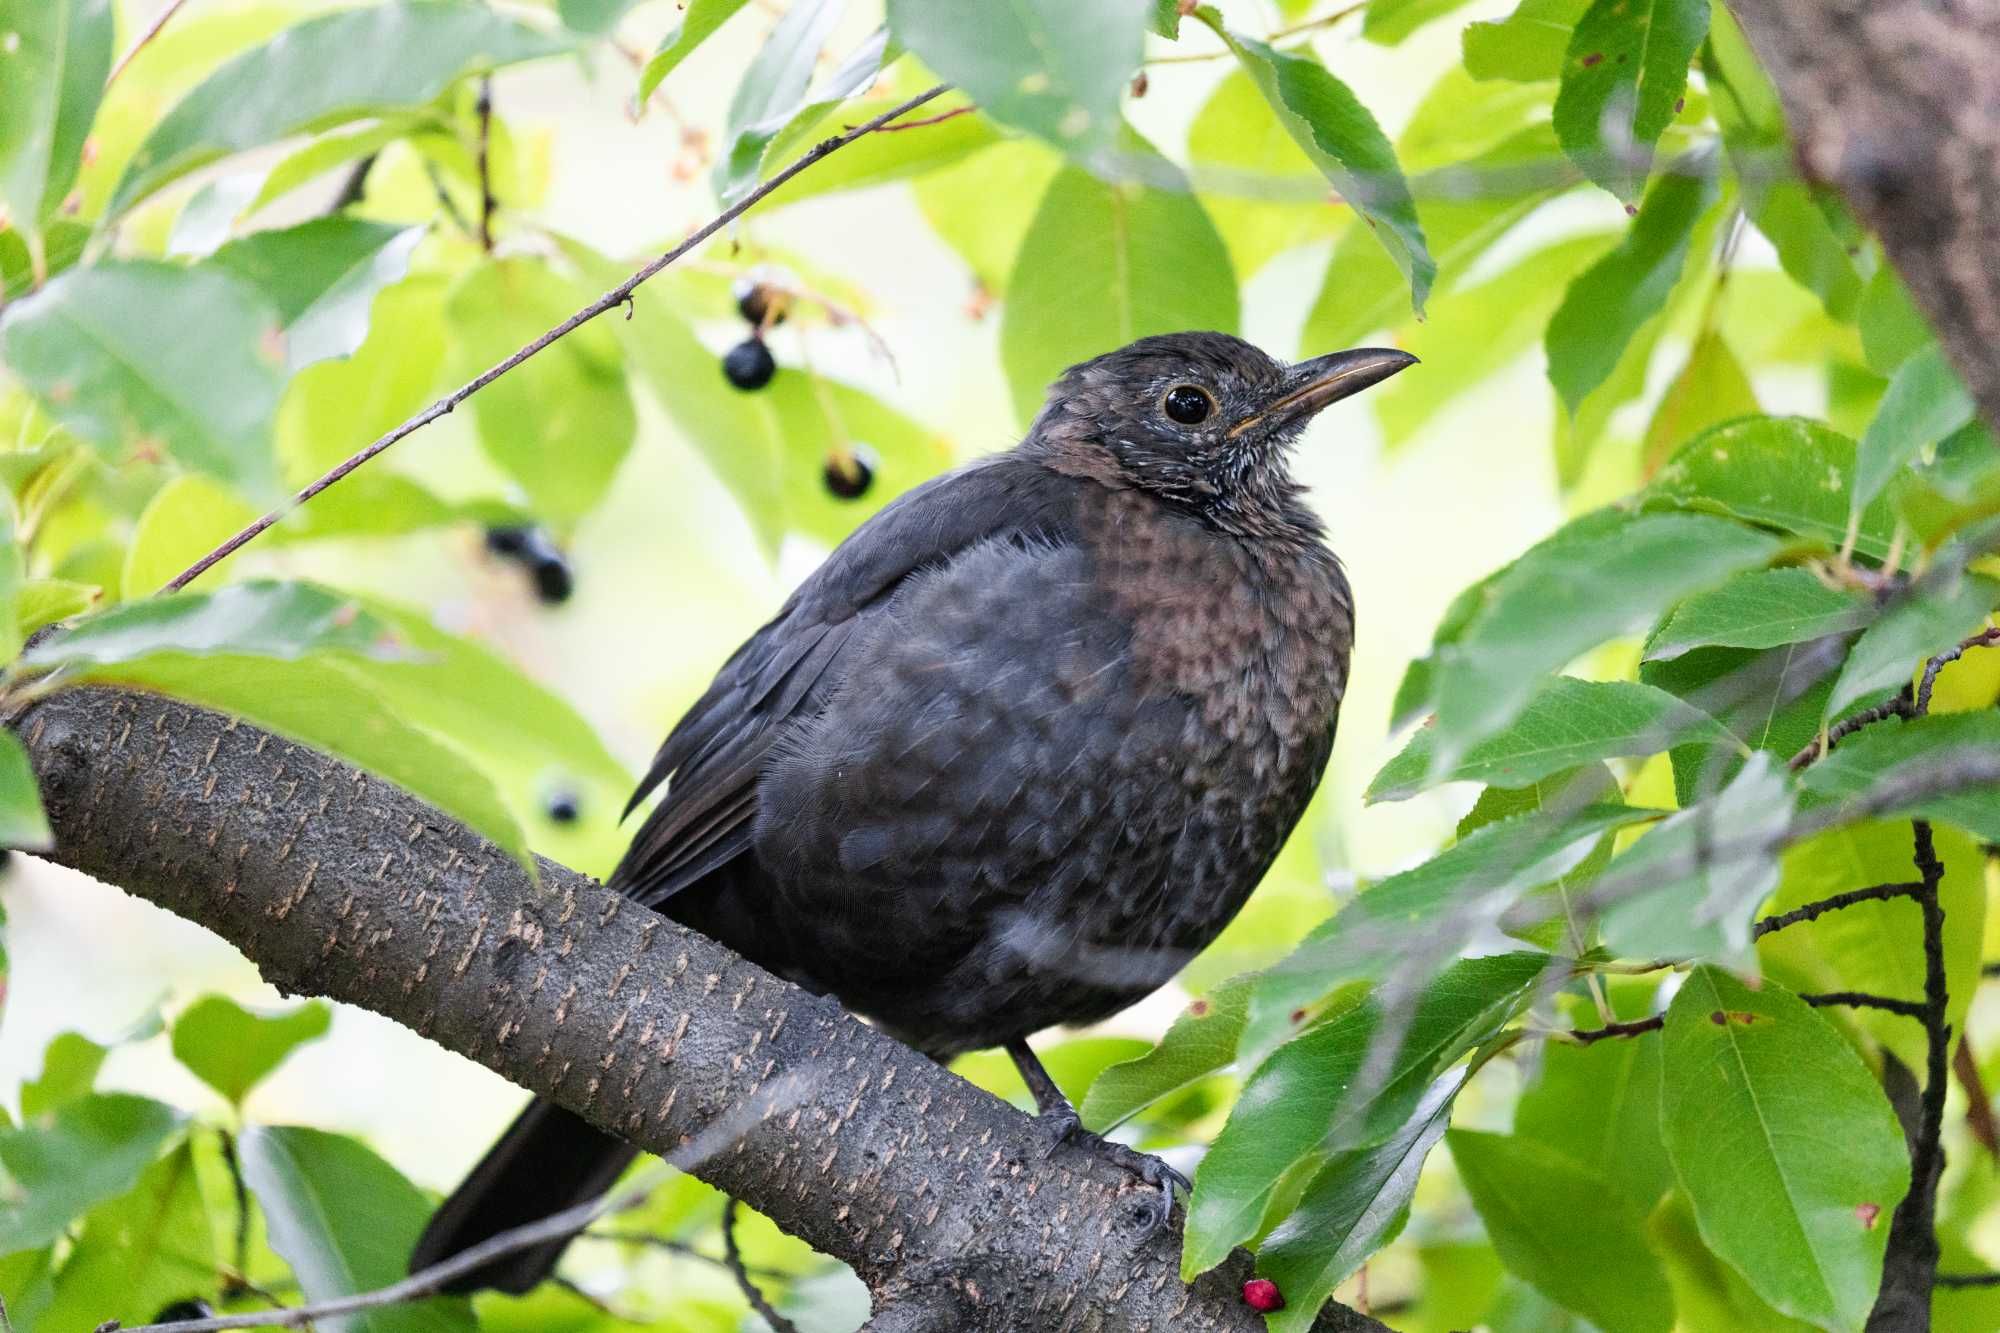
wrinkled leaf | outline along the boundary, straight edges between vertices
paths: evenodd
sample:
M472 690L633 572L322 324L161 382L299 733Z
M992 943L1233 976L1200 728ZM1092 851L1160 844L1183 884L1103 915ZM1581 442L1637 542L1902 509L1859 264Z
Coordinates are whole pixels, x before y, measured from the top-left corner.
M340 216L316 219L288 229L260 232L224 245L207 262L245 279L275 307L284 323L286 368L293 372L320 360L351 355L365 340L373 300L383 288L403 279L423 228L387 225Z
M1689 441L1656 477L1644 497L1652 503L1724 513L1795 534L1834 550L1840 547L1849 530L1849 494L1855 463L1854 441L1815 421L1800 417L1750 417L1720 425ZM1859 554L1877 560L1886 557L1892 545L1895 516L1887 501L1879 497L1862 512L1852 547Z
M1710 10L1706 0L1595 0L1577 22L1564 58L1552 119L1564 151L1590 178L1625 201L1637 200L1642 192L1655 144L1676 114L1687 83L1688 68L1707 31Z

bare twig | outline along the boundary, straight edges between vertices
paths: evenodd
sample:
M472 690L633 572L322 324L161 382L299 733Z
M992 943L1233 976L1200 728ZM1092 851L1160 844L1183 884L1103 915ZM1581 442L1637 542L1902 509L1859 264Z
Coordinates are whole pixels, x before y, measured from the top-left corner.
M1594 1029L1577 1029L1551 1034L1576 1044L1587 1045L1603 1040L1615 1038L1628 1038L1659 1030L1664 1026L1664 1015L1654 1015L1643 1019L1621 1022L1613 1022Z
M1938 1274L1935 1284L1940 1287L1953 1289L1978 1288L2000 1286L2000 1273L1966 1273L1962 1274Z
M375 153L369 153L359 159L349 171L340 188L326 209L327 215L331 216L362 200L365 194L367 178L379 156Z
M1850 991L1834 991L1802 994L1798 997L1812 1007L1843 1007L1872 1009L1924 1021L1929 1011L1923 1002L1899 999L1866 992Z
M1994 1158L2000 1158L2000 1121L1996 1121L1994 1107L1976 1056L1969 1044L1969 1038L1962 1036L1953 1050L1953 1073L1967 1097L1966 1124L1974 1139Z
M476 105L478 121L477 166L480 189L480 212L478 224L478 238L482 251L490 255L493 250L492 224L496 203L492 185L490 158L492 115L492 80L490 75L482 79Z
M1752 930L1752 938L1756 939L1794 925L1808 922L1828 913L1865 902L1916 896L1924 889L1920 882L1900 882L1876 885L1832 895L1756 922Z
M243 1277L248 1272L250 1232L250 1204L247 1185L237 1151L234 1135L226 1128L218 1132L220 1152L230 1177L236 1211L233 1257L236 1280L241 1286Z
M1893 698L1842 720L1821 736L1817 736L1789 760L1788 766L1794 772L1802 770L1829 753L1838 742L1854 732L1890 717L1909 717L1915 713L1911 693L1907 686Z
M172 0L133 42L119 59L107 77L105 85L107 89L115 82L141 50L151 42L174 16L183 8L188 0Z
M883 132L896 132L936 125L977 110L976 104L969 103L925 118L895 124L883 127Z
M303 488L284 506L266 513L211 550L166 584L162 592L176 592L265 531L298 506L302 505L402 439L450 412L466 399L588 321L625 303L637 287L689 252L803 170L842 147L943 94L950 85L938 84L850 131L819 142L743 198L623 282L551 330L396 427Z
M740 1206L739 1200L730 1195L725 1204L721 1222L726 1265L752 1308L770 1327L774 1333L799 1333L798 1327L773 1307L753 1280L744 1263L735 1234L735 1225Z
M1955 647L1930 659L1927 663L1916 693L1916 710L1927 714L1937 677L1945 666L1961 657L1971 649L2000 643L2000 627L1987 629L1966 639Z

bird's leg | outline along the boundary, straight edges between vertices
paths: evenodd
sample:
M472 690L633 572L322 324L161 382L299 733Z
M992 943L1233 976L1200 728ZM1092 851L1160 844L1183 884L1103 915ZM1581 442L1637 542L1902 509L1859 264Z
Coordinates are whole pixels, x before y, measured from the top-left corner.
M1066 1142L1079 1142L1159 1191L1157 1210L1148 1229L1164 1225L1171 1212L1176 1184L1189 1191L1192 1185L1186 1177L1159 1158L1105 1138L1084 1128L1078 1113L1023 1038L1012 1040L1005 1047L1037 1105L1037 1123L1048 1137L1050 1154Z

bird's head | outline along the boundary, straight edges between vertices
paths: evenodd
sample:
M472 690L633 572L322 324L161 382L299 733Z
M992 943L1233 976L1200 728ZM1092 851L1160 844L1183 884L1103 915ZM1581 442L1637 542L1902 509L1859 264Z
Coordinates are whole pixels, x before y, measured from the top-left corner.
M1321 408L1390 377L1417 359L1394 349L1367 348L1336 352L1288 366L1239 338L1211 331L1150 336L1068 369L1056 382L1026 444L1051 452L1054 465L1146 491L1221 528L1254 533L1298 521L1297 488L1290 475L1287 449Z

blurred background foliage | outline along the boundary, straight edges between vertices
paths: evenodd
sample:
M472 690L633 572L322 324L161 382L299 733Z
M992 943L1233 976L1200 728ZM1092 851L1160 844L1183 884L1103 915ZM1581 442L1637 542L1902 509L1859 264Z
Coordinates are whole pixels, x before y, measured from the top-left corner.
M855 525L904 488L1016 438L1062 367L1150 331L1217 327L1296 357L1372 340L1408 348L1424 366L1317 422L1296 461L1358 588L1361 639L1333 766L1319 799L1242 918L1169 989L1094 1033L1051 1038L1044 1058L1088 1118L1195 1170L1185 1265L1191 1275L1252 1242L1295 1330L1334 1292L1406 1330L1860 1328L1910 1166L1881 1079L1926 1060L1925 1028L1894 1012L1807 1008L1795 992L1924 993L1918 905L1891 898L1751 943L1754 915L1911 875L1911 815L1934 817L1957 1060L1939 1230L1948 1268L2000 1254L1982 975L1994 789L1837 815L1892 779L1996 744L1996 656L1975 651L1941 669L1919 717L1863 732L1794 777L1784 762L1991 621L1995 448L1895 274L1837 199L1795 176L1778 99L1725 10L1704 0L1280 0L841 4L840 0L0 0L0 629L11 696L111 680L214 705L386 775L476 826L505 851L608 871L632 774L728 651ZM519 1102L497 1078L365 1013L280 1002L227 945L117 892L17 854L6 869L0 1116L0 1294L19 1333L327 1296L393 1281L427 1212ZM759 1328L720 1257L718 1196L681 1176L575 1249L565 1280L524 1299L439 1300L349 1319L354 1330ZM155 594L254 516L573 312L817 141L943 78L956 90L801 174L689 259L306 506L179 595ZM739 1229L752 1276L807 1333L854 1328L866 1298L847 1272L752 1218ZM24 754L0 732L0 825L16 849L47 839ZM1939 1328L2000 1326L1993 1291L1940 1291ZM960 1072L1027 1105L1006 1060L979 1054ZM1658 1029L1591 1043L1560 1035L1622 1021Z

